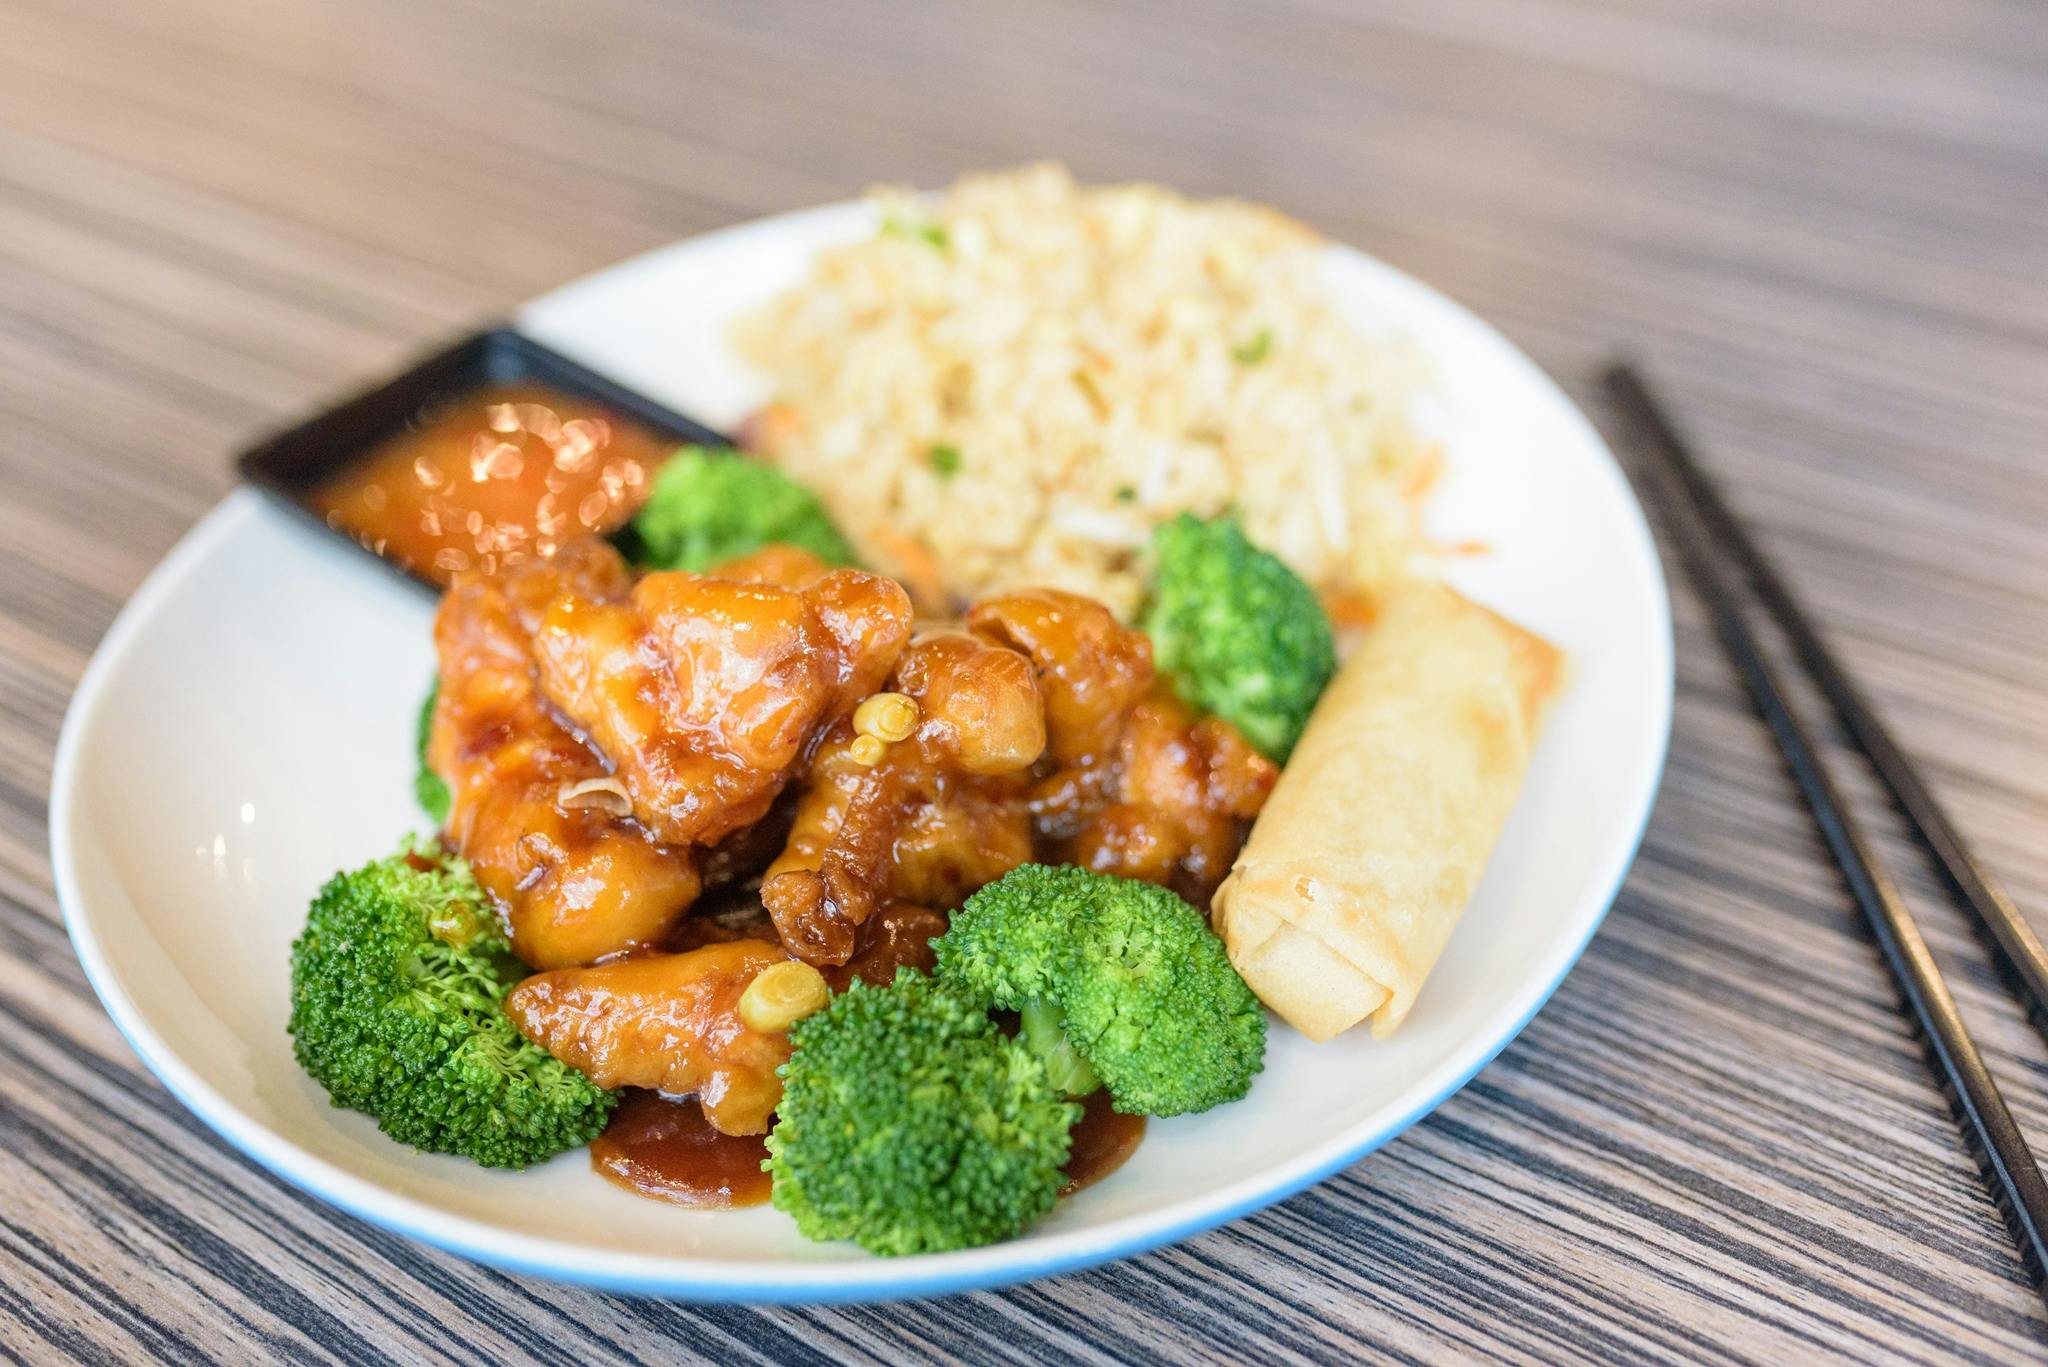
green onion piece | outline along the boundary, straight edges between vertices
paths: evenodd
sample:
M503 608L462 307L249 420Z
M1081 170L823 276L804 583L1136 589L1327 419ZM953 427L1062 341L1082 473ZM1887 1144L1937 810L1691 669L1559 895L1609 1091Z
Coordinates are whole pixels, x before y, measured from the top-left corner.
M1271 349L1273 338L1271 329L1263 329L1248 342L1233 349L1231 355L1239 364L1248 366L1257 364L1267 357Z
M928 222L909 222L891 215L883 220L881 231L884 235L919 239L937 251L946 251L949 246L949 237L943 226Z

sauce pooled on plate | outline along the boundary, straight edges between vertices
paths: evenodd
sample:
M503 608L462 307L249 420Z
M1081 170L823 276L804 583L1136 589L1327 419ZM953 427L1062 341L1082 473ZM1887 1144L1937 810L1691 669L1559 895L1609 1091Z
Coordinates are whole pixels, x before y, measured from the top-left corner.
M628 1089L604 1132L589 1145L592 1167L608 1180L647 1197L699 1208L728 1208L760 1204L769 1198L772 1182L761 1166L767 1154L763 1135L727 1135L710 1126L695 1098L673 1099L652 1090ZM1084 1115L1072 1131L1072 1150L1060 1195L1070 1195L1112 1174L1132 1155L1145 1135L1146 1118L1113 1111L1106 1091L1099 1090L1084 1101Z
M1070 1156L1064 1168L1066 1181L1058 1194L1069 1196L1111 1175L1134 1153L1145 1135L1147 1117L1114 1111L1107 1089L1099 1089L1083 1099L1083 1114L1072 1130Z
M589 1145L592 1167L609 1180L645 1196L687 1206L713 1208L750 1206L768 1200L771 1180L761 1166L767 1155L763 1135L727 1135L712 1127L695 1098L676 1100L650 1090L627 1090L604 1132Z

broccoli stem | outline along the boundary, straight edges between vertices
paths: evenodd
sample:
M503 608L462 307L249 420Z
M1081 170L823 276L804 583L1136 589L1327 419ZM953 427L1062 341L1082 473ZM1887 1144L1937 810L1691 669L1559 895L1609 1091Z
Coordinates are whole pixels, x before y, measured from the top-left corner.
M1101 1084L1092 1067L1077 1051L1065 1032L1065 1015L1058 1003L1038 998L1028 1003L1021 1012L1021 1036L1026 1044L1045 1064L1052 1083L1071 1098L1083 1097L1097 1090Z

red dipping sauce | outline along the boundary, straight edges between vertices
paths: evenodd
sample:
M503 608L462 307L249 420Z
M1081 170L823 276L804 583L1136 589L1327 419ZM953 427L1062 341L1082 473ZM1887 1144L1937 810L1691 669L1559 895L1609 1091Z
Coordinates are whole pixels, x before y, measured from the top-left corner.
M676 440L599 406L535 384L499 385L468 393L423 416L411 429L387 440L305 495L305 503L328 523L403 568L442 587L465 569L490 572L521 559L551 554L564 541L583 534L607 534L624 525L645 499L653 474L677 446Z

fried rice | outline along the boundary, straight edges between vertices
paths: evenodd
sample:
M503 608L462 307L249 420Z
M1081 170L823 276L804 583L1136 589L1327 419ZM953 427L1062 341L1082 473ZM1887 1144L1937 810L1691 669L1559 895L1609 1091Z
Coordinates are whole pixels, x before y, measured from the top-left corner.
M1327 302L1320 237L1274 211L1237 200L1193 201L1152 185L1080 188L1061 167L1046 165L964 179L936 200L900 191L874 191L882 228L872 238L821 253L804 283L739 321L735 339L743 355L773 378L776 398L749 429L757 450L818 492L867 564L902 577L931 604L1030 582L1091 594L1130 616L1145 590L1144 550L1154 525L1186 509L1206 517L1235 508L1252 540L1279 555L1334 601L1364 601L1409 571L1419 546L1416 507L1436 468L1437 452L1410 424L1419 366L1398 344L1364 337Z

